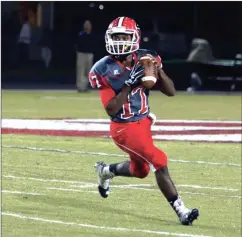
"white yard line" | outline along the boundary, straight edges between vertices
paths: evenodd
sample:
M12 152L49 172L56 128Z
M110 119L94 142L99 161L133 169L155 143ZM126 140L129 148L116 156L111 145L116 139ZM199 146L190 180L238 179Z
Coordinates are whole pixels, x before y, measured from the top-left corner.
M154 126L151 127L152 132L158 133L151 136L155 140L187 141L222 142L236 143L241 142L241 133L242 125L237 123L223 121L224 123L217 122L207 124L205 123L195 123L187 120L179 123L180 122L175 123L171 121L164 123L157 122ZM25 129L22 133L26 133L26 129L29 133L38 134L44 132L46 135L69 136L73 135L78 136L84 136L84 132L102 132L94 135L98 137L109 137L109 123L105 122L101 123L94 119L93 122L81 122L77 120L53 119L3 119L2 122L3 133L7 132L10 128L11 133L19 132L18 129ZM228 123L231 126L227 126Z
M46 131L50 130L81 131L92 131L97 132L104 131L109 133L110 129L109 123L85 122L71 121L59 119L60 120L32 119L2 119L2 128L19 129L25 129L42 130ZM241 127L235 126L212 126L214 127L208 126L197 126L195 123L194 126L186 126L186 124L179 125L175 125L171 123L164 125L160 125L157 123L151 127L152 132L159 131L179 132L190 131L196 132L197 131L204 131L202 132L216 130L223 131L223 134L227 134L227 131L234 130L238 131L237 135L241 135ZM216 135L215 133L210 135ZM200 132L197 133L200 134Z
M223 197L226 198L233 198L242 199L242 196L234 195L227 195L219 194L211 195L207 193L200 193L184 191L179 191L179 193L183 194L196 195L201 196L205 196L211 198ZM114 188L128 189L135 190L142 190L152 192L161 192L157 189L151 189L139 187L124 187L116 185L111 185L111 189ZM59 188L51 187L46 189L53 190L57 190L67 192L92 192L89 190L75 189L71 189ZM93 193L97 193L99 192L93 191ZM97 188L97 185L96 186Z
M79 151L77 150L67 150L51 148L32 147L25 146L11 145L4 145L1 147L5 148L20 149L36 151L58 152L61 153L68 153L85 154L98 156L119 157L123 157L128 158L128 156L123 154L117 154L98 152ZM210 165L221 166L225 166L242 167L242 165L240 164L230 163L224 162L215 162L197 161L181 160L173 159L169 159L169 162L182 163L188 163L197 164Z
M212 195L205 193L200 193L199 191L199 193L184 191L180 191L180 193L194 195L206 196L207 197L214 198L218 197L233 198L242 199L242 196L236 195L232 195L232 196L220 194L219 195L215 194L217 195Z
M198 189L202 189L217 190L222 190L229 191L233 192L240 191L240 189L237 189L225 187L211 187L207 186L193 185L181 184L179 185L175 185L178 187L184 187Z
M2 177L14 179L19 179L30 180L44 182L55 182L66 183L75 184L73 183L80 184L86 184L86 182L78 181L65 180L49 179L38 178L30 177L17 176L9 175L2 175Z
M21 194L30 195L37 196L42 195L44 194L36 193L28 192L16 191L4 190L0 191L3 193L16 194Z
M77 189L62 188L50 187L46 189L49 189L62 191L69 192L83 192L84 190L80 190L86 188L90 188L97 187L97 183L91 183L79 181L63 180L53 179L49 179L37 178L20 176L8 175L3 175L1 176L5 178L18 179L29 180L43 182L51 182L58 183L58 182L62 183L77 184L82 184L80 185L72 185L69 187L76 187L80 189ZM117 185L113 184L112 186L111 184L111 188L115 188L130 189L135 190L156 191L160 191L157 189L142 188L145 187L149 186L146 184L124 185ZM180 193L188 194L193 195L207 196L212 198L216 197L237 198L241 199L242 197L237 195L233 195L233 196L219 194L211 195L207 193L199 193L183 191L180 191ZM231 191L231 189L229 188L222 187L222 189L223 190ZM221 187L206 187L208 188L215 189L220 189ZM96 193L96 191L89 190L85 190L85 191L90 192ZM205 188L205 189L207 188L198 185L195 185L196 187ZM239 189L232 189L233 191L239 191ZM185 185L186 186L193 187L194 185ZM150 185L151 188L153 186L151 185Z
M71 187L86 188L90 188L95 187L98 185L95 183L82 181L70 180L49 179L40 178L21 176L7 175L3 175L1 176L5 178L16 179L28 180L44 182L65 183L74 184L69 186ZM197 189L201 189L220 190L229 191L233 192L240 191L240 189L231 188L225 187L213 187L196 185L182 184L178 184L177 187L184 187ZM155 185L149 184L112 184L112 187L121 188L135 188L133 189L139 188L139 189L143 187L155 187ZM147 188L145 189L150 190L152 189L147 189Z
M2 177L7 178L16 179L29 180L42 182L67 183L71 184L70 187L75 187L80 189L73 189L50 187L48 189L58 190L62 191L83 192L81 189L97 187L96 183L77 181L65 180L49 179L37 178L20 176L6 175L2 175ZM158 189L144 188L145 187L154 187L154 185L144 184L116 185L114 184L110 186L113 188L129 189L136 190L155 191L159 191ZM195 195L198 195L212 197L220 197L233 198L237 198L241 199L242 197L237 195L229 196L231 195L223 195L217 194L211 195L207 193L199 193L183 191L180 191L180 193ZM202 189L213 189L217 190L219 189L229 191L239 191L239 189L235 189L223 187L204 187L197 185L184 185L182 186L188 187L188 186L192 188L193 186L198 187ZM92 192L92 190L89 191ZM76 185L71 185L74 184Z
M193 142L191 141L197 142L195 141L206 142L222 142L237 143L241 143L241 134L228 134L224 133L226 134L203 134L185 135L178 135L180 134L174 135L154 135L151 137L155 140L166 141L182 141L186 142L188 141Z
M206 123L215 124L241 124L242 126L242 122L237 120L238 121L234 120L213 120L159 120L159 119L155 121L159 123L182 123L185 125L186 123L190 124L191 123L195 123L208 124ZM67 119L63 118L65 119L57 119L60 120L71 122L76 122L93 123L110 123L110 120L108 119L74 119L76 118L71 119ZM20 120L24 121L25 120L38 120L36 119L28 119L30 118L25 119L21 119L15 118L17 119L6 118L5 121L8 120L16 120L14 121ZM49 120L56 120L54 119L46 119ZM81 96L80 99L82 99Z
M74 192L83 192L94 193L98 193L98 191L85 190L77 189L72 189L62 188L50 187L45 189L50 190L57 190L61 191Z
M205 186L195 185L179 184L175 186L177 187L181 187L195 189L201 189L218 190L222 190L232 192L236 192L241 190L239 189L237 189L225 187L213 187ZM139 188L139 189L143 187L156 187L155 185L147 184L131 184L127 185L112 185L112 187L121 188ZM70 187L86 188L95 187L96 187L96 184L94 183L88 183L85 185L70 185Z
M229 121L221 120L156 120L156 122L160 122L173 123L175 122L187 124L186 123L216 123L214 124L221 123L226 123L237 124L241 124L241 121L233 121L227 120ZM88 122L101 122L99 123L106 122L110 122L110 120L108 119L65 119L65 121Z
M142 185L138 186L139 185L134 186L122 185L115 185L111 184L111 188L127 189L140 190L153 191L157 191L157 189L148 188L144 188ZM97 184L95 183L87 185L70 185L70 187L78 188L78 190L81 189L92 188L96 188L97 186ZM150 187L155 187L152 185L150 185Z
M42 222L54 224L59 224L63 225L76 226L84 228L97 229L102 229L108 231L130 232L144 233L160 235L174 236L183 237L212 237L210 236L192 234L181 233L177 233L162 231L155 231L144 229L135 229L120 227L101 226L89 224L82 223L68 222L58 220L39 218L41 217L26 216L21 214L5 212L1 212L3 216L9 216L21 219L31 220L39 222Z
M63 96L59 95L61 96L42 96L43 99L52 100L62 99L67 100L67 99L74 100L85 101L83 100L88 101L99 101L99 98L91 97L81 97L67 96Z

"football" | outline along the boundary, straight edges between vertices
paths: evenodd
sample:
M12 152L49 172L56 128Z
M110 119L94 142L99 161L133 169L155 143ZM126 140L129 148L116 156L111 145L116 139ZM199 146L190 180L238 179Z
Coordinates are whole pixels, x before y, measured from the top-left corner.
M150 89L154 86L157 80L157 67L155 62L154 61L154 57L153 57L150 55L146 55L140 58L138 63L142 65L144 68L144 76L141 78L142 84L145 88Z

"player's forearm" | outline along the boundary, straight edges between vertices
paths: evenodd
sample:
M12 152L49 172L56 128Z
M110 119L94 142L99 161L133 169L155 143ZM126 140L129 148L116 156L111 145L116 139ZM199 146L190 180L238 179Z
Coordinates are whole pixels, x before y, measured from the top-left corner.
M112 117L116 115L126 101L130 92L131 88L130 87L125 85L126 86L123 86L119 94L114 98L110 101L106 107L106 111L108 115Z
M173 81L168 77L162 69L160 69L158 73L159 73L159 85L160 85L159 87L160 91L164 93L165 95L170 96L175 96L176 91L174 85Z

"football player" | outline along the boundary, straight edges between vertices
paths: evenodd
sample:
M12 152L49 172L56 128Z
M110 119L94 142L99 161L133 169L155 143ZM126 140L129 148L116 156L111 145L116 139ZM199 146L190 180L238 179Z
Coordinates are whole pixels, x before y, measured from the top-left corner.
M168 96L175 96L175 89L172 80L168 77L162 69L161 57L155 52L139 48L141 37L140 29L134 20L128 17L118 17L109 25L105 35L106 49L109 54L98 61L92 68L89 74L89 80L92 87L99 89L101 101L107 113L110 117L110 131L112 139L120 149L129 154L130 160L113 164L106 164L103 162L98 162L94 165L98 178L98 188L100 195L104 198L108 197L110 189L110 180L117 176L144 178L148 175L151 167L153 167L157 183L161 191L177 215L182 225L191 225L196 218L200 215L198 209L188 209L182 200L169 174L167 163L167 155L155 146L152 138L151 127L154 117L150 114L150 110L148 102L149 90L144 88L141 84L141 79L144 75L144 67L137 67L137 63L141 57L147 55L152 56L158 68L158 78L155 86L163 93Z

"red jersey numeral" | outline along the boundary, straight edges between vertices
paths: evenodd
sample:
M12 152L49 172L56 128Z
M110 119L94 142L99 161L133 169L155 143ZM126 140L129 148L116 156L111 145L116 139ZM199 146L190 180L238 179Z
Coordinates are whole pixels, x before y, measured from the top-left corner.
M139 93L141 100L141 107L139 111L139 114L144 114L149 111L148 110L147 97L145 93L144 92L145 89L143 87L140 87L136 88L131 91L131 95L133 95L139 92ZM128 119L134 116L134 112L133 114L132 111L130 101L130 96L128 96L128 98L126 102L123 106L123 113L121 114L121 118L124 119Z
M102 86L98 79L97 75L94 73L89 73L89 79L90 83L93 88L100 88Z
M131 112L131 110L130 97L128 94L128 98L126 102L123 106L122 109L123 107L123 113L121 114L121 118L124 119L128 119L134 116L134 113Z

